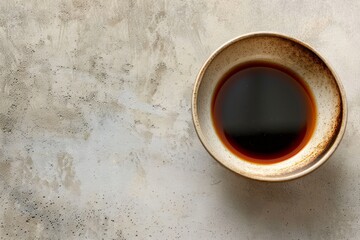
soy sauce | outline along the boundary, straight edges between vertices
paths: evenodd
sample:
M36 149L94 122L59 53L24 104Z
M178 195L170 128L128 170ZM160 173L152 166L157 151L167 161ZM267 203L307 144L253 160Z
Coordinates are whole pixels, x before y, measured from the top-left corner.
M252 62L237 66L224 75L216 87L212 101L212 118L217 133L224 145L232 152L240 157L249 161L265 164L279 162L287 159L299 152L309 140L313 132L316 119L316 109L312 94L304 80L286 68L279 65L262 62Z

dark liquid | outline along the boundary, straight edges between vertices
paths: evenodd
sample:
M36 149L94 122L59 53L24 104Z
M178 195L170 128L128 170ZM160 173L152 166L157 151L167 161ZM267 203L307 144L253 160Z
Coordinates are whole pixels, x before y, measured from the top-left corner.
M310 91L301 79L283 67L263 62L254 62L234 68L223 77L217 86L213 97L212 108L212 117L218 135L227 148L237 155L249 161L260 163L273 163L287 159L301 150L307 143L313 131L315 123L315 105Z

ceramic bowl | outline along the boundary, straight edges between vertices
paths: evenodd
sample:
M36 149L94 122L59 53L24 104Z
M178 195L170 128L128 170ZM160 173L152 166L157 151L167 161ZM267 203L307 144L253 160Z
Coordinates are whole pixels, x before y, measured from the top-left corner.
M214 52L203 65L196 79L192 97L192 111L195 128L202 143L208 152L225 167L243 176L257 180L270 181L284 181L300 177L314 170L324 163L335 150L341 140L345 130L347 115L347 106L343 86L331 67L312 47L294 38L276 33L266 33L262 32L241 36L226 43ZM211 104L214 91L221 77L236 66L251 61L265 61L285 67L301 77L308 86L312 93L316 108L316 121L313 133L309 141L298 153L286 160L271 164L261 164L248 161L234 154L222 143L217 134L214 127L211 114Z

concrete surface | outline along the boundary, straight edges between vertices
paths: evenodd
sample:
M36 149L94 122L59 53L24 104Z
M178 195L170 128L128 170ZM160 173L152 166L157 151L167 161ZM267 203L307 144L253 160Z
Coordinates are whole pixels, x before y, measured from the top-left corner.
M231 1L209 0L164 1L160 0L135 1L65 0L61 1L39 0L5 0L0 2L0 231L1 239L337 239L360 239L360 94L360 44L360 3L356 1L278 1ZM291 35L311 44L329 61L343 81L349 104L349 119L346 134L339 148L327 164L314 173L301 179L285 183L269 184L244 179L219 166L205 151L195 134L191 119L190 101L194 79L200 67L209 54L226 41L241 34L260 30L275 31Z

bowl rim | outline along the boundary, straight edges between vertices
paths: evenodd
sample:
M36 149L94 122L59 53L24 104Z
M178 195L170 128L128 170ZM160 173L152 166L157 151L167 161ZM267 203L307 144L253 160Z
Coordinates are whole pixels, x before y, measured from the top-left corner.
M262 31L257 32L253 32L238 36L226 42L215 50L208 58L202 66L197 76L193 87L191 109L192 107L192 118L195 129L200 141L208 153L218 162L224 167L241 176L255 180L271 182L278 182L287 181L299 178L308 174L319 168L324 163L325 163L334 152L339 145L344 135L346 127L348 114L347 100L346 99L345 90L338 76L331 65L322 57L318 51L308 44L296 38L278 32ZM256 37L259 36L271 36L286 39L301 45L313 53L323 61L333 76L338 87L342 104L342 115L341 124L334 141L332 141L331 146L324 151L324 153L316 163L304 169L285 176L274 176L270 177L266 176L255 176L249 173L240 173L232 166L225 166L223 162L215 157L211 150L211 146L207 144L206 139L202 131L198 117L197 104L197 98L199 87L202 81L205 72L212 61L225 49L238 41L248 38Z

